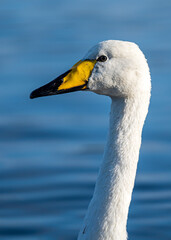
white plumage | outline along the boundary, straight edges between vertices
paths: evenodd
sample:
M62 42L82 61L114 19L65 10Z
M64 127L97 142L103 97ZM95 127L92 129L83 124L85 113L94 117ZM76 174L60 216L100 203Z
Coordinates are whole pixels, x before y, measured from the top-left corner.
M49 83L39 88L32 92L30 97L33 98L57 94L66 93L72 91L83 90L88 89L93 92L111 97L112 105L111 103L110 124L108 138L105 150L104 157L97 180L93 197L88 208L81 230L77 240L127 240L127 235L126 226L128 213L136 172L141 142L141 137L143 125L148 111L150 97L151 85L150 75L148 65L143 54L136 44L129 42L109 40L100 43L93 47L82 60L77 63L68 71Z
M141 137L143 125L148 111L149 102L150 98L151 84L149 69L145 58L143 54L136 44L129 42L109 40L100 43L91 49L85 57L85 59L97 59L97 57L103 55L107 56L107 61L103 62L97 62L89 79L88 86L90 90L96 93L106 95L111 97L111 102L110 124L108 138L104 154L104 158L98 176L93 197L90 203L79 235L77 240L127 240L127 235L126 226L128 213L136 172L141 142Z

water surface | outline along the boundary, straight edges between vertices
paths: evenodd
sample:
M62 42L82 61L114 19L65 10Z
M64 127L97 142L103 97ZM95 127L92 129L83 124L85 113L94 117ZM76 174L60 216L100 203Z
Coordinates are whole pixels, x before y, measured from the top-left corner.
M100 41L108 39L119 39L133 41L139 44L147 57L151 70L153 90L149 114L144 128L143 139L137 176L129 215L128 226L129 240L171 240L171 113L170 109L171 101L171 67L171 30L171 2L158 0L130 1L123 0L119 1L84 1L27 0L23 1L1 0L0 15L0 75L1 79L0 84L0 194L0 240L35 240L40 239L75 240L78 233L87 207L92 195L99 166L101 161L108 128L108 116L110 109L110 99L90 93L83 93L79 92L70 94L30 100L29 95L32 90L46 83L65 71L83 56L90 47Z

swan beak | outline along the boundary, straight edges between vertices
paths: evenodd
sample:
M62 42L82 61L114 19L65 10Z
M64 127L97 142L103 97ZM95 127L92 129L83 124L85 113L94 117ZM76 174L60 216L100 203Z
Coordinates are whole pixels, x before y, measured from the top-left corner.
M66 72L47 84L33 91L30 95L31 99L44 96L54 95L72 92L81 90L85 90L89 88L87 88L88 80L91 74L96 62L96 60L91 60L85 59L87 60L82 60L76 63L70 70Z

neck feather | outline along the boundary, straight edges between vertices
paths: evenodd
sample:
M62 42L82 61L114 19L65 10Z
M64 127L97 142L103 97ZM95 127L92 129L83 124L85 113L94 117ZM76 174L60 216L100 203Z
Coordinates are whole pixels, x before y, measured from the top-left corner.
M111 106L110 121L108 139L104 155L104 159L101 166L97 180L93 197L91 201L81 230L78 239L81 240L126 240L127 236L126 228L128 212L135 178L140 147L142 130L145 118L148 110L149 98L145 97L137 99L131 98L113 98Z

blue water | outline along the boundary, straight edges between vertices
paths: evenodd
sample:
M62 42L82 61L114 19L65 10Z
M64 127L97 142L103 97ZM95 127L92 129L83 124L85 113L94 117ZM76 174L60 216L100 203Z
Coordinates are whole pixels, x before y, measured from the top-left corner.
M26 0L0 0L0 129L0 240L75 240L77 235L87 207L92 195L99 166L102 156L107 134L110 99L90 93L81 92L38 99L30 100L29 95L32 90L48 82L68 69L85 54L90 47L100 41L108 39L114 39L129 40L138 43L148 59L152 77L152 96L150 108L143 134L143 141L135 186L129 215L128 226L129 240L171 240L171 234L171 72L171 0L154 0L132 1L122 0L96 1Z

